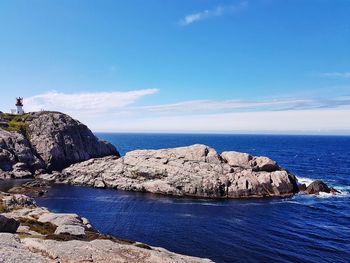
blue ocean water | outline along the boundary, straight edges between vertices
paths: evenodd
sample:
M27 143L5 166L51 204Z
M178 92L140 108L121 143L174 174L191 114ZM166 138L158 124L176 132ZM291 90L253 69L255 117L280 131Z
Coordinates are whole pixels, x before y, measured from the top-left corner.
M99 189L61 185L54 186L47 195L36 199L39 204L58 212L73 212L89 218L92 224L101 232L127 239L140 241L155 246L160 246L178 253L209 258L217 262L350 262L350 137L342 136L288 136L266 135L195 135L163 134L101 134L97 136L112 142L122 154L133 149L155 149L189 145L196 143L206 144L214 148L220 153L227 150L243 151L256 155L263 155L271 157L302 180L306 181L320 179L341 190L342 194L335 196L328 195L312 196L299 195L289 198L234 200L211 200L169 197L150 194L119 191L111 189Z

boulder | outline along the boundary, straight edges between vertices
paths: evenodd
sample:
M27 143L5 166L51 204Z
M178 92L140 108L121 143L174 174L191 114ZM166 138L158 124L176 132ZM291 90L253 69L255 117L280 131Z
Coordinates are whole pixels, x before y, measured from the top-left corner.
M306 188L305 193L310 194L314 194L318 195L321 192L329 193L331 192L331 188L328 187L324 182L320 180L317 180L313 182Z
M12 218L9 218L0 214L0 232L15 233L17 230L20 224L18 221Z
M259 156L261 157L254 157L251 161L251 165L255 171L262 171L271 172L279 170L280 168L275 161L267 157L263 157Z
M207 146L198 144L193 146L154 150L139 150L128 152L123 158L111 157L98 158L75 164L63 170L58 180L65 183L102 187L116 188L121 190L140 191L171 195L216 198L231 198L277 196L291 195L298 191L296 178L287 171L281 168L271 159L264 157L250 157L246 154L233 152L226 152L220 156L215 150Z
M57 227L54 234L58 235L61 234L65 234L69 235L78 236L82 237L85 236L85 228L79 225L61 225Z
M250 161L252 160L252 156L246 153L237 152L233 151L229 151L229 152L226 151L221 154L221 157L231 166L235 167L250 168L251 166Z
M76 214L60 213L48 213L41 215L38 219L38 221L43 223L48 222L57 226L66 225L83 225L81 218Z

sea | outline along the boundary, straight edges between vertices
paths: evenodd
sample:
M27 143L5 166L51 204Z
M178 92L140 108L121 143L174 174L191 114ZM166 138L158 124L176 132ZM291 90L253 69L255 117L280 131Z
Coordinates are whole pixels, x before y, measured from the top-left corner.
M98 137L114 144L122 155L129 151L137 149L156 149L190 145L200 143L215 148L218 153L231 150L245 152L257 156L267 156L277 161L279 165L296 175L300 182L309 183L314 180L319 179L342 192L337 195L323 193L317 196L299 194L289 198L246 199L240 200L218 200L183 198L133 192L64 185L56 185L45 195L36 199L37 203L56 212L76 213L87 218L100 232L113 235L125 239L139 241L157 247L162 247L174 252L194 256L208 258L217 262L350 262L350 136L229 135L225 134L126 134L96 133Z

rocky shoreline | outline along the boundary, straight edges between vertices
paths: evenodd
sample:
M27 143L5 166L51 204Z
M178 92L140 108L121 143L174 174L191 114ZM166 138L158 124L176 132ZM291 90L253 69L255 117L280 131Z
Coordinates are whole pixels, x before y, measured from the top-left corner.
M34 200L23 194L41 195L46 193L50 183L62 183L95 187L145 192L167 195L208 198L247 198L282 197L291 196L299 192L307 194L317 194L324 192L338 194L337 190L329 187L321 181L316 181L308 186L299 184L297 178L268 157L254 156L244 153L230 151L219 154L212 148L200 144L169 149L131 151L121 158L116 148L112 144L100 140L83 124L62 113L54 112L35 112L15 119L21 130L15 131L0 129L0 179L25 178L35 178L32 182L10 189L8 193L0 192L0 262L190 262L211 262L210 260L184 256L159 248L154 248L144 244L122 240L104 235L95 230L87 220L75 214L63 214L53 213L44 208L36 206ZM10 119L15 117L6 115Z
M156 150L138 150L129 152L121 158L116 148L108 142L99 140L85 125L67 115L57 112L36 112L27 114L19 119L22 129L17 132L12 132L0 129L0 178L35 178L46 181L91 186L101 188L105 187L131 191L138 191L169 195L209 198L281 197L290 196L302 190L306 193L317 194L319 187L314 190L307 190L305 186L299 186L296 177L268 157L254 156L244 153L230 151L219 154L212 148L200 144L184 147ZM326 186L321 188L331 193L337 191Z
M53 213L45 208L36 206L35 201L27 196L19 194L12 194L0 192L0 205L1 209L0 220L0 262L57 262L124 262L132 263L147 262L151 263L156 262L172 262L177 263L188 262L190 263L213 262L207 259L202 259L173 253L161 248L152 247L142 243L124 240L109 236L104 235L95 230L86 218L80 217L76 214Z

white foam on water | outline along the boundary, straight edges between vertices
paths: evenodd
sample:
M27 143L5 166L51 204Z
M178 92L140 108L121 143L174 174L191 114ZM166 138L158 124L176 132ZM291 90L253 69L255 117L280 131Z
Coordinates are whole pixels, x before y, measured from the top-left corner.
M313 181L317 180L315 179L304 177L296 177L298 181L299 184L305 184L307 188Z
M331 193L321 192L320 191L318 195L314 195L319 198L325 198L333 197L337 196Z

